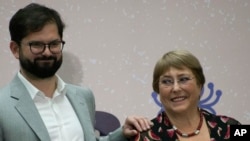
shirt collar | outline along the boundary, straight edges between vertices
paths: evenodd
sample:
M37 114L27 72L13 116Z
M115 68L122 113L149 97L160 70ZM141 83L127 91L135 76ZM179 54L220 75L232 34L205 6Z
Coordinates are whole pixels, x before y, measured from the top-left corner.
M20 73L20 70L18 73L18 76L21 81L24 85L29 93L32 99L34 99L34 98L37 94L41 93L44 94L32 84ZM56 91L61 95L61 94L64 95L66 94L65 85L66 85L64 81L57 75L56 74L57 80L57 87Z

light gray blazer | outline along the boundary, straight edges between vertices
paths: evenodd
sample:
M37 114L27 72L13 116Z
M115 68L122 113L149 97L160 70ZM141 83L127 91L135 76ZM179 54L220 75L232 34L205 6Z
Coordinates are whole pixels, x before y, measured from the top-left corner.
M0 141L50 141L50 137L37 109L26 88L21 81L16 75L12 81L6 86L0 90ZM81 124L84 133L84 137L85 141L127 141L122 134L122 130L123 129L119 128L115 131L111 133L107 136L99 139L95 137L94 127L95 117L95 100L92 92L90 89L68 84L66 84L67 93L66 95L72 105Z

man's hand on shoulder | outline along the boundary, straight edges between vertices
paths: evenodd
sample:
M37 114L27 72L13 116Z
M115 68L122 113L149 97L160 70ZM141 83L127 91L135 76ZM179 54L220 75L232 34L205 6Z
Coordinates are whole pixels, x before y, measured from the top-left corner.
M130 138L136 135L140 132L145 131L151 128L152 125L153 127L153 124L148 118L139 116L128 116L125 121L124 125L123 126L123 133L126 138Z

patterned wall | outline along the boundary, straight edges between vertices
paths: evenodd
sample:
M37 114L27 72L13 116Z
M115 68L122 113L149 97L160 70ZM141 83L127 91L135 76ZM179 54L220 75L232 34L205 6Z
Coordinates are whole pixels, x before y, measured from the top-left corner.
M250 101L249 93L250 67L249 63L250 41L250 2L247 0L225 0L221 1L211 0L180 0L176 1L170 0L76 0L24 0L20 1L14 0L8 1L0 0L0 42L1 46L0 59L1 68L0 83L0 88L8 83L18 70L18 60L15 60L8 47L10 39L8 29L8 22L12 15L20 8L31 2L40 2L56 9L60 12L67 26L65 31L64 38L66 42L64 53L64 62L59 74L65 81L80 85L85 85L91 88L95 94L97 110L107 111L115 115L123 122L126 116L137 114L146 116L151 119L162 109L157 96L152 90L151 86L153 69L156 62L165 52L175 49L188 49L199 58L204 68L204 72L206 76L206 84L202 94L200 106L214 113L228 115L234 117L243 123L250 123Z

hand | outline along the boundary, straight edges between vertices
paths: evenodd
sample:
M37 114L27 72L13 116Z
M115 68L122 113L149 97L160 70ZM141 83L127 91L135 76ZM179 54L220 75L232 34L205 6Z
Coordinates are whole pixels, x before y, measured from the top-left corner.
M153 124L150 120L145 117L135 116L128 116L125 121L125 122L123 126L123 133L126 138L128 138L132 137L136 135L140 132L145 131L149 129L150 129L151 126L153 126Z

